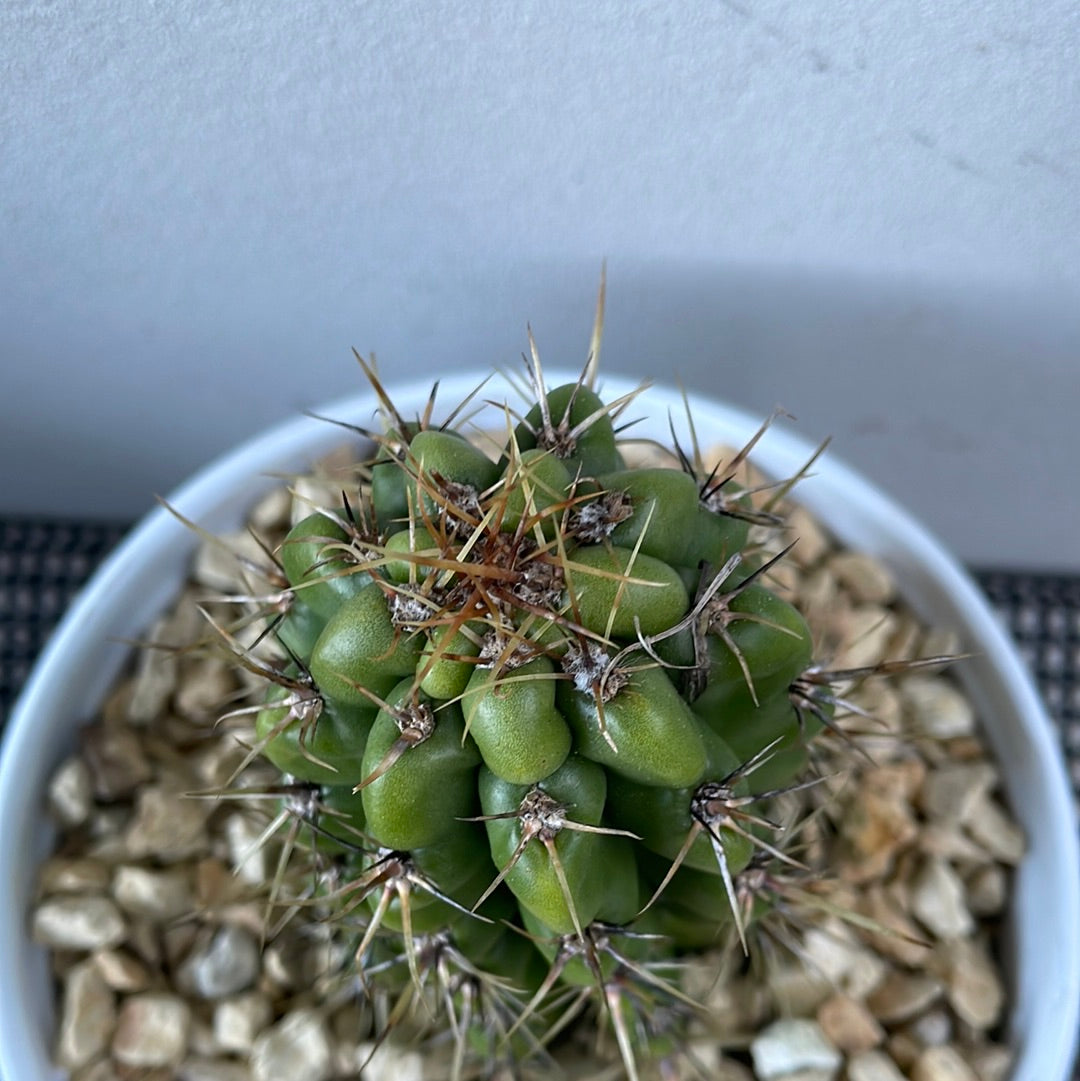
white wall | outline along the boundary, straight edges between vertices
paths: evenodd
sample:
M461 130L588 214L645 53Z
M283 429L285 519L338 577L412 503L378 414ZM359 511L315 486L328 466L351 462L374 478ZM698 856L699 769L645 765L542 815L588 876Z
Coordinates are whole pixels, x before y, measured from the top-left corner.
M837 452L882 482L974 563L1080 568L1080 423L1080 7L1072 0L687 0L645 3L562 0L388 0L276 3L247 0L3 0L0 12L0 510L133 516L200 463L265 423L360 386L350 347L378 353L385 375L436 373L450 365L514 363L531 322L547 360L567 366L583 359L601 260L609 266L607 367L682 381L761 411L784 404L811 438L833 433Z

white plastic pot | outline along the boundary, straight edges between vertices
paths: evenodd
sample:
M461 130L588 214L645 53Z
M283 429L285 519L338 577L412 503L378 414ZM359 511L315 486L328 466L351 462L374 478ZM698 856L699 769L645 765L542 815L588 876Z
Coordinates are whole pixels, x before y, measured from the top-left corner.
M1011 1081L1069 1081L1080 1017L1080 862L1071 794L1049 720L1017 654L978 589L948 554L912 519L864 479L828 455L798 487L799 499L848 546L876 555L892 569L908 602L930 624L957 629L973 656L958 668L1002 768L1008 798L1030 846L1015 879L1008 940L1011 1010L1007 1033L1016 1055ZM75 747L77 728L92 718L130 652L119 642L139 637L181 588L197 538L163 509L149 514L96 573L52 637L7 724L0 767L0 813L4 842L0 853L0 1076L7 1081L58 1081L66 1075L50 1063L55 1011L45 952L28 940L28 914L38 866L54 837L44 812L44 792L52 770ZM278 426L218 460L169 498L183 514L215 532L239 526L253 501L279 481L274 476L298 471L342 442L338 427L305 418ZM761 419L706 399L690 398L700 438L741 444L756 430ZM791 433L773 429L755 449L754 462L773 476L791 475L810 457L812 446ZM630 412L644 418L633 434L668 440L668 413L678 421L685 413L680 393L654 386L635 401ZM322 414L365 426L375 422L376 401L370 393L323 407ZM416 383L395 389L394 401L406 416L422 409L430 385ZM471 373L443 380L439 398L449 409L480 381ZM633 389L629 380L613 377L604 380L605 397L614 397ZM484 398L515 397L511 387L497 378L484 387ZM573 376L549 372L550 386Z

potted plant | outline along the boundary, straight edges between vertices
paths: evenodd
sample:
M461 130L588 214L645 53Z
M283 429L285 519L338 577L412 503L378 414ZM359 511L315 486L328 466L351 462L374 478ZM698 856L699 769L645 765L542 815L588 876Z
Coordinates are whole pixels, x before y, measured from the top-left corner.
M365 984L393 971L381 1032L394 1027L397 1005L441 987L453 1070L475 1059L494 1072L535 1051L564 1017L593 1011L629 1075L678 1047L694 1005L675 964L725 939L741 957L755 919L777 904L775 894L750 895L744 873L800 867L802 859L765 817L758 800L827 786L829 777L807 771L814 733L834 733L836 704L855 673L817 664L807 623L769 584L776 561L748 546L749 529L773 530L774 499L762 503L704 462L696 439L754 448L755 465L772 478L800 478L798 501L851 551L874 554L924 621L957 632L965 657L957 672L998 760L1006 796L1028 840L1009 905L1011 1081L1066 1081L1078 1023L1078 859L1070 797L1042 708L1011 646L968 577L919 526L862 478L785 431L760 436L759 421L718 403L594 373L546 373L534 362L525 403L496 408L484 425L500 433L499 448L484 454L448 426L442 404L473 401L479 378L446 379L434 404L426 383L371 392L322 412L365 431L381 409L385 423L364 476L366 503L354 496L299 520L276 551L280 603L263 630L282 640L285 664L273 666L250 652L234 627L213 623L223 645L267 683L252 747L287 775L273 797L294 801L293 817L312 830L311 895L283 898L292 917L329 908L356 922L352 940ZM48 778L107 695L130 652L184 581L199 537L182 522L219 534L237 529L260 496L338 445L341 429L306 418L273 429L200 474L145 520L100 570L51 641L7 727L0 785L8 842L3 852L0 1062L5 1077L36 1080L63 1076L53 1064L53 996L45 954L26 933L36 873L52 842L42 803ZM676 430L675 466L628 465L615 429L635 419L625 438L669 446ZM495 377L478 397L516 403L516 381ZM881 921L858 913L854 921L881 932Z

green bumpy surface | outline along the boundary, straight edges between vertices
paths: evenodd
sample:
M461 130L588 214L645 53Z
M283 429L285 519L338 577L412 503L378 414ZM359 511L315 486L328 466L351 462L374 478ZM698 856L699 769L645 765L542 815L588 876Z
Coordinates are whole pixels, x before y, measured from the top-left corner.
M341 903L379 923L368 939L369 958L393 957L412 947L394 939L443 932L479 970L507 978L528 1000L557 966L556 986L601 984L618 965L608 953L591 964L561 956L566 944L601 926L649 932L619 948L647 962L706 947L734 932L729 886L754 856L753 825L739 826L741 801L757 787L747 763L781 749L769 783L788 783L805 763L805 717L793 702L791 686L810 665L810 633L800 614L752 574L752 556L731 562L747 543L748 523L704 498L710 481L690 467L634 469L623 461L610 414L594 391L570 384L529 408L497 461L454 433L416 423L387 431L361 485L342 510L313 513L294 527L278 552L293 602L275 630L292 658L295 689L273 687L257 725L261 749L281 770L316 793L317 855L363 886ZM725 506L739 506L740 493L729 484Z

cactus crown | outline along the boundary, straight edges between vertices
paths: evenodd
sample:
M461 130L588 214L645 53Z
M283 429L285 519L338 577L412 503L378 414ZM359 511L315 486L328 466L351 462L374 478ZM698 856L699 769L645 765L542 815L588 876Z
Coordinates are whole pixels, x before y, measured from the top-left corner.
M613 1035L629 1077L641 1062L671 1055L696 1004L679 989L679 960L696 951L746 947L750 927L769 914L783 882L801 868L769 816L768 800L787 789L813 783L812 739L834 725L832 680L813 660L811 634L803 616L768 586L773 565L752 544L753 529L777 529L776 499L757 500L735 480L742 453L724 466L677 445L663 464L632 464L618 431L635 395L607 403L597 394L593 360L575 383L548 389L533 346L526 408L502 407L506 426L491 454L469 438L463 403L446 424L434 424L434 395L421 417L402 418L368 364L360 360L382 403L383 430L367 433L375 448L352 491L296 523L274 553L279 586L262 637L277 639L281 663L260 661L222 632L270 686L257 717L254 749L283 771L281 820L300 824L311 844L290 848L308 895L277 897L289 914L312 904L354 933L354 972L365 990L384 997L387 1032L410 1011L434 1018L453 1035L455 1075L516 1076L517 1063L539 1057L572 1025L590 1020Z

